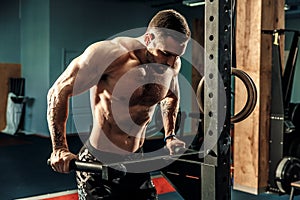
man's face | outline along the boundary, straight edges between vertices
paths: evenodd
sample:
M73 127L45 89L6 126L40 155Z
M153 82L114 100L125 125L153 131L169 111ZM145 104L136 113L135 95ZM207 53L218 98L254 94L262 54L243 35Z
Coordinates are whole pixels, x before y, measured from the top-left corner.
M170 66L172 67L178 57L184 54L187 44L187 42L181 43L180 43L170 36L168 36L164 38L157 38L157 37L152 40L147 47L148 51L150 54L147 59L151 62L165 65Z

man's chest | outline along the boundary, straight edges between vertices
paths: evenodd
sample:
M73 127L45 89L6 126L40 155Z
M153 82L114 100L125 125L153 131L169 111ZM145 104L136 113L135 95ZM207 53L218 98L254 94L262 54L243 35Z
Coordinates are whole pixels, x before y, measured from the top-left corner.
M156 103L166 96L169 90L171 82L174 76L174 71L169 68L159 68L159 66L151 64L152 65L143 65L131 68L128 70L110 76L111 80L109 81L111 82L112 96L118 99L122 99L130 104L134 104L138 102L143 102Z

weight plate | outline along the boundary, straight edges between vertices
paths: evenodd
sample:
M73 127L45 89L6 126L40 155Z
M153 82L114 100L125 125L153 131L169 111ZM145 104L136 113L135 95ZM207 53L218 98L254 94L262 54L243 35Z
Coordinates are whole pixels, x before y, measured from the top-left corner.
M300 179L300 161L298 158L292 157L284 157L279 163L276 169L275 176L276 176L275 181L276 179L276 184L281 193L289 193L291 189L291 183Z

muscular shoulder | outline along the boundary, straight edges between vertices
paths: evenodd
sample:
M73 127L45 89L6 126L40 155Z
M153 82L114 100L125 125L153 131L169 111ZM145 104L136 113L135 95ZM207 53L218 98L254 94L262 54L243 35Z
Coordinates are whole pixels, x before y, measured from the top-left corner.
M141 42L136 38L126 37L119 37L117 38L116 38L112 40L111 41L111 42L116 44L122 48L123 48L130 52L134 51L138 49L145 48Z
M88 62L93 61L98 63L107 64L111 63L121 57L128 55L128 53L141 48L143 47L141 43L136 39L135 38L123 37L119 37L114 39L97 42L89 46L81 56L81 60L84 62Z
M103 59L103 58L107 58L107 56L111 56L114 57L114 55L118 56L125 53L126 51L126 49L124 49L119 45L116 43L112 41L108 41L104 40L106 41L102 41L91 44L84 52L82 55L83 55L83 59L85 55L87 58L95 56L97 56Z

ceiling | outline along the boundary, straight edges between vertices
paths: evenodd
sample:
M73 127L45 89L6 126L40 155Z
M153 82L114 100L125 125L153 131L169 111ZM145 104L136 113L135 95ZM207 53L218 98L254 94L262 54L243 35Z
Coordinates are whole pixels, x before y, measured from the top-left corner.
M285 10L286 18L300 18L300 0L285 0ZM182 4L183 0L128 0L131 1L143 1L151 4L152 7L160 7L174 5L180 5L185 6ZM199 1L206 1L204 0L197 0ZM236 1L238 2L238 0L235 0ZM192 0L191 0L189 1L194 1Z
M182 4L184 0L114 0L116 1L120 1L125 2L123 1L141 3L146 4L152 7L160 8L172 6L186 6ZM300 18L300 0L285 0L285 10L286 18ZM206 0L187 0L190 1L202 1L204 2ZM240 0L236 0L234 1L238 1ZM235 0L231 0L233 1Z

